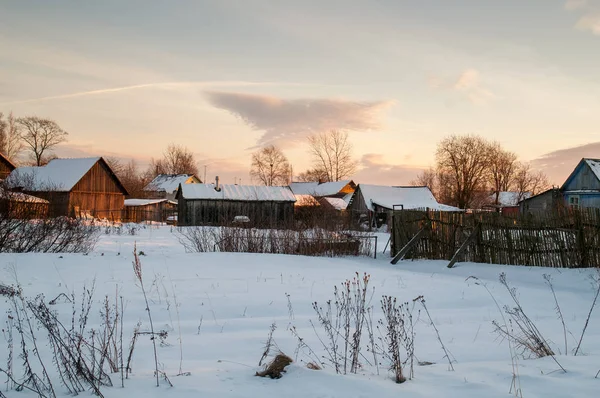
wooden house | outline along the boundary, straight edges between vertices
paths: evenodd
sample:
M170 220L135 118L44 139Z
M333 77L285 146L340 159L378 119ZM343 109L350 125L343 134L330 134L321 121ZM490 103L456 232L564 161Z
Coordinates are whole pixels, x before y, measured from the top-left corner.
M144 193L147 198L158 199L163 199L174 200L179 186L186 184L198 184L203 182L199 178L194 175L188 174L158 174L144 189Z
M128 193L104 159L100 157L90 158L53 159L46 166L38 167L18 167L7 177L7 186L12 190L17 190L49 201L49 208L48 215L52 217L63 216L104 218L114 220L120 220L124 206L124 197Z
M203 225L228 225L238 221L244 221L247 225L271 227L276 226L282 226L293 221L295 198L291 190L287 187L253 186L237 185L218 185L218 179L216 184L182 184L177 192L176 198L178 202L178 225L182 226Z
M126 199L124 202L124 209L123 222L134 222L136 223L152 221L157 222L166 222L170 217L174 217L177 213L177 202L166 199Z
M445 211L461 211L458 208L438 203L429 188L424 186L420 187L414 186L383 186L363 184L359 184L348 204L347 211L354 220L371 228L387 224L392 210L427 209Z
M600 208L600 159L583 158L580 161L561 187L551 189L524 200L520 204L520 213L526 213L547 212L562 208L566 208L576 210L583 208Z
M569 207L574 209L585 208L600 208L600 159L582 158L560 189L564 200L564 204Z
M8 158L1 153L0 154L0 181L5 179L16 167Z

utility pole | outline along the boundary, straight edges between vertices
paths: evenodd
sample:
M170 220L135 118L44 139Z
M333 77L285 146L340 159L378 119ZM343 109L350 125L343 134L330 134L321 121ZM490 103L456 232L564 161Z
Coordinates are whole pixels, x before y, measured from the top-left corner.
M207 184L205 183L208 183L206 181L207 165L204 165L204 178L203 183Z

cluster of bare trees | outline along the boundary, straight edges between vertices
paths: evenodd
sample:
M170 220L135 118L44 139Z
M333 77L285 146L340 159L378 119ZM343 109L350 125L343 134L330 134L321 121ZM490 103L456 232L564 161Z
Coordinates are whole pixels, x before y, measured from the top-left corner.
M15 118L11 111L6 118L0 111L0 152L4 154L8 159L15 162L17 156L23 151L27 151L33 165L40 166L52 159L52 150L57 145L66 141L68 133L61 128L54 120L31 116Z
M312 167L298 175L298 180L308 182L319 181L324 182L339 181L352 175L356 171L358 163L353 157L351 144L348 138L348 133L340 130L333 130L312 135L308 137L309 150L312 160ZM292 178L293 170L288 160L281 150L274 145L270 145L252 154L251 175L256 181L268 186L288 184Z
M139 198L144 197L144 187L154 179L158 174L190 174L197 175L198 171L197 162L194 154L191 150L184 146L174 144L170 144L164 152L162 157L157 159L152 158L150 164L147 169L141 169L138 164L134 159L124 162L120 158L110 157L105 159L113 171L127 190L131 197Z
M481 137L473 135L452 135L439 142L436 151L436 166L422 172L412 184L428 186L440 202L456 206L460 208L475 208L487 203L498 204L500 192L509 191L518 193L519 200L524 198L526 194L536 194L548 188L549 184L545 175L539 171L533 171L528 164L520 162L514 153L506 150L497 142L489 141Z

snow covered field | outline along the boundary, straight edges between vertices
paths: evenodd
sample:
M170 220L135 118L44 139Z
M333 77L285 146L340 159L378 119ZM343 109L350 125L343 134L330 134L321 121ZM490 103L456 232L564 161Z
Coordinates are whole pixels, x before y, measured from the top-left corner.
M92 326L100 325L99 308L105 294L114 299L116 290L126 301L124 345L128 346L134 326L142 320L142 331L148 327L144 301L132 268L134 241L142 252L143 276L156 329L168 330L167 345L158 347L159 362L175 387L154 387L152 344L147 337L141 336L134 351L131 377L121 389L118 375L111 376L117 386L102 389L106 397L431 397L507 397L511 386L512 368L508 345L494 333L493 320L502 321L501 315L486 289L465 279L473 275L485 283L501 305L511 304L507 291L498 281L499 274L504 271L511 285L516 287L524 309L550 344L567 373L563 373L551 358L518 360L518 371L523 397L595 397L600 386L600 379L593 378L600 367L600 314L593 313L582 346L583 356L564 355L563 329L556 315L552 294L544 282L543 274L550 274L569 330L568 343L569 351L575 348L594 296L590 277L595 270L565 270L463 263L450 270L441 261L403 261L394 266L389 263L389 255L380 255L376 258L319 258L295 256L231 253L186 253L170 227L146 227L136 235L102 234L96 249L91 254L0 254L0 281L6 284L21 284L24 295L31 297L44 293L47 302L61 293L78 295L95 280L95 306L92 312ZM434 365L415 367L415 378L399 385L394 383L385 363L377 369L365 363L357 375L336 375L331 365L316 371L304 367L308 358L301 353L281 380L254 377L271 323L278 325L273 337L281 350L294 358L297 341L288 329L294 325L308 345L320 355L326 355L308 320L313 320L321 333L312 305L315 301L322 304L333 297L333 287L354 276L356 272L370 274L376 320L383 317L378 303L382 295L391 295L404 302L423 295L443 341L455 360L454 371L450 371L433 329L422 310L416 326L416 358ZM178 305L183 351L182 372L190 372L191 376L179 376L180 354L176 301ZM61 303L52 307L70 320L71 304ZM6 364L7 347L3 342L0 346L0 369ZM6 396L34 396L31 392L7 391ZM2 314L9 309L9 299L2 299ZM51 365L48 346L40 349ZM66 392L57 379L54 384L58 393ZM368 360L373 358L365 349L363 353ZM19 369L20 360L15 358L15 369ZM380 249L387 239L380 239ZM421 308L417 302L414 314Z

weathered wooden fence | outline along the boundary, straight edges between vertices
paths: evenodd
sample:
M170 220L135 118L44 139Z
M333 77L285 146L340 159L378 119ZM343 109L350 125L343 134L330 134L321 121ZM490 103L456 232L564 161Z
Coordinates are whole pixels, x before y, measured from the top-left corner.
M403 210L394 211L392 222L392 255L394 256L410 242L413 237L423 229L420 239L413 240L414 246L400 254L405 258L452 259L465 241L471 237L469 242L459 254L459 261L469 261L487 263L572 268L600 266L600 209L583 209L575 211L565 209L541 215L522 215L511 217L492 212L475 213Z

